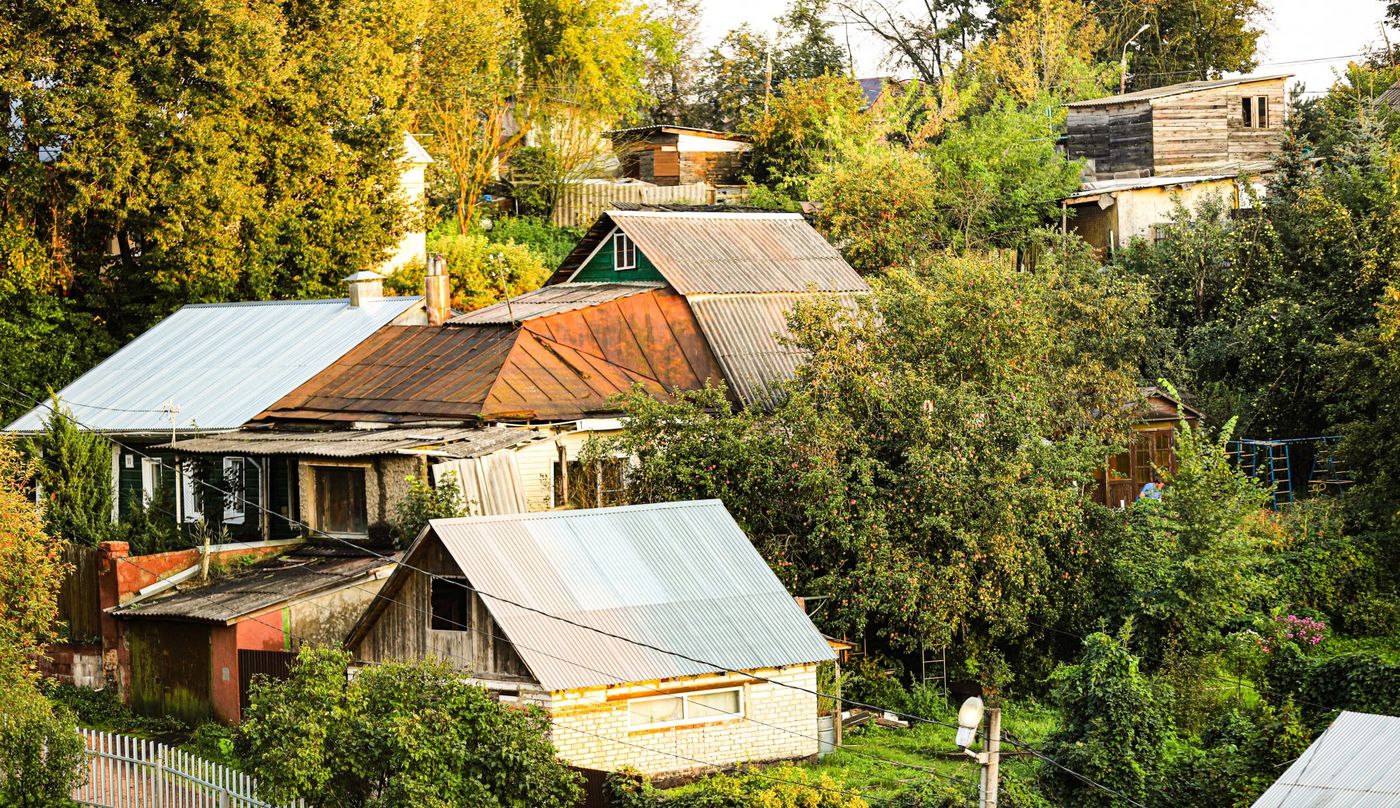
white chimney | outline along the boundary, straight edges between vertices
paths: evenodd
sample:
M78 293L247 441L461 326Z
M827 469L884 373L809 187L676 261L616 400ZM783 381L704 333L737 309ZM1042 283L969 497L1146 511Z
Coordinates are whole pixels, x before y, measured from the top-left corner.
M373 271L362 270L344 279L349 285L349 300L352 307L362 307L367 304L381 300L383 296L383 276Z
M450 316L451 286L445 259L441 254L429 254L427 261L427 271L425 277L425 303L429 326L442 326Z

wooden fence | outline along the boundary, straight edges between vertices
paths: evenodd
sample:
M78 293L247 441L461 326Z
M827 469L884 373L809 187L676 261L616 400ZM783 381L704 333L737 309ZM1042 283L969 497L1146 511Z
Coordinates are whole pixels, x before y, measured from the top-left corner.
M72 798L77 804L107 808L281 808L257 797L256 780L240 772L157 742L116 734L83 729L81 733L86 742L89 771L88 782L73 791ZM304 808L299 800L287 808Z
M62 561L72 567L61 583L58 599L59 619L68 623L68 640L80 643L101 637L101 612L98 587L98 573L99 551L94 547L64 542L61 552Z
M637 183L582 183L566 185L561 189L552 214L552 223L557 226L570 227L587 227L605 210L610 209L613 202L656 204L677 203L706 204L713 201L708 186L703 182L674 186L659 186Z

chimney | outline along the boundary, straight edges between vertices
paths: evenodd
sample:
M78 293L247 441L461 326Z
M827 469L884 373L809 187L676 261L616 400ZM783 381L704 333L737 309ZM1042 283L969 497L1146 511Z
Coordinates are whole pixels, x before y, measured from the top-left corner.
M428 323L432 326L442 326L450 316L451 287L445 259L442 255L434 253L428 256L427 272L425 278L425 300Z
M383 276L373 271L363 270L343 279L348 282L350 306L358 308L370 303L377 302L383 298Z

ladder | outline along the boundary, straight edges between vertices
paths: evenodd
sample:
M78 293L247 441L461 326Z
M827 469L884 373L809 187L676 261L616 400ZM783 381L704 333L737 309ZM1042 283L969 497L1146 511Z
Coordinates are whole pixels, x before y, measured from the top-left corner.
M949 695L949 688L947 664L947 649L946 645L939 647L936 652L925 645L921 645L921 680L923 684L936 683L946 700Z

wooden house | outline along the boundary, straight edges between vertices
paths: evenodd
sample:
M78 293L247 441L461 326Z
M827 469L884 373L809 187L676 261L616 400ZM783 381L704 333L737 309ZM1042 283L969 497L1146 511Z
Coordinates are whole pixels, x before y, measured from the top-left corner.
M621 176L663 186L687 185L702 182L711 187L742 184L744 156L753 146L748 137L734 133L672 125L651 125L612 131L608 133L619 161Z
M1063 140L1066 156L1085 161L1082 189L1063 201L1065 227L1073 229L1104 254L1137 237L1155 239L1168 236L1163 228L1179 200L1191 207L1209 195L1220 197L1230 209L1250 206L1250 192L1263 192L1259 177L1268 173L1282 145L1287 104L1286 74L1183 83L1067 104L1066 133Z
M551 739L565 761L579 768L607 771L630 767L652 776L739 763L811 757L819 752L817 665L834 659L833 651L719 501L704 501L433 521L411 548L347 640L349 651L365 662L443 658L507 702L538 705L551 717Z
M1142 405L1139 418L1134 425L1132 438L1126 450L1107 459L1103 469L1098 475L1098 484L1094 496L1095 501L1110 507L1126 507L1138 499L1149 484L1162 485L1164 473L1175 472L1177 461L1175 450L1177 426L1184 422L1194 426L1199 424L1202 413L1159 388L1149 387L1142 390Z

